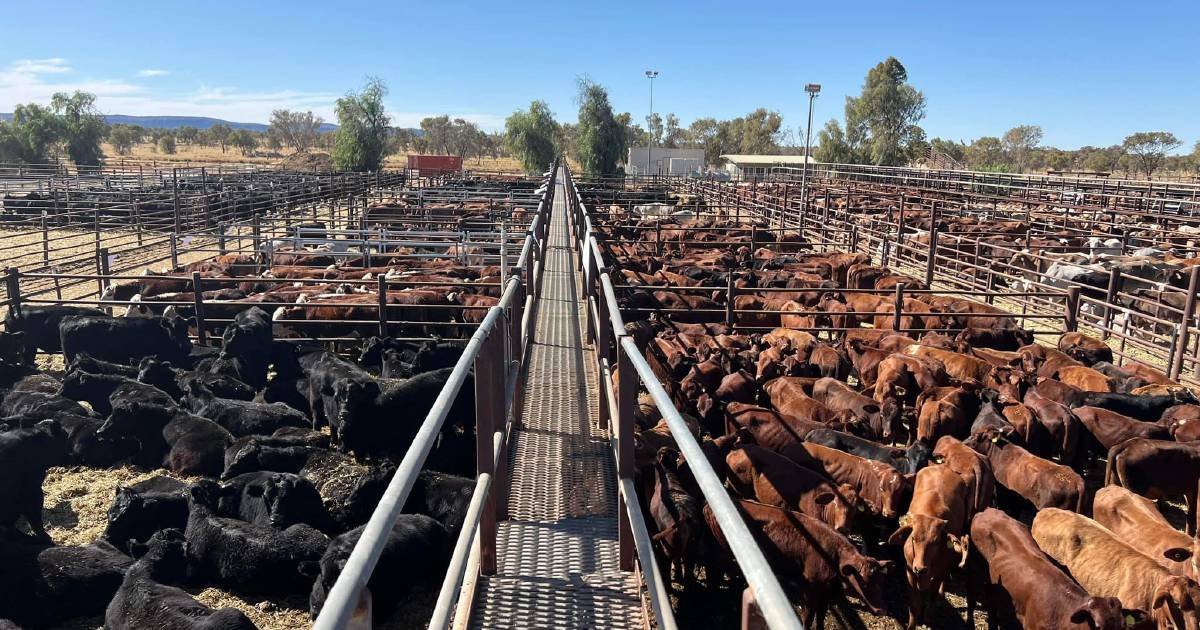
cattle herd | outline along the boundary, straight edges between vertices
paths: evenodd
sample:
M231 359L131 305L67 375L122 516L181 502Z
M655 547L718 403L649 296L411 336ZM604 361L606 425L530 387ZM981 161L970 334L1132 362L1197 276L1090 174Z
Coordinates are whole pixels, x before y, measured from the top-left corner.
M466 337L500 296L500 267L485 263L483 251L457 241L352 252L341 238L325 238L326 245L296 247L293 241L264 242L258 252L230 254L110 284L96 307L28 302L10 308L0 341L0 568L0 627L44 628L79 617L102 617L107 628L249 628L254 624L238 609L210 609L188 593L207 586L248 597L303 596L315 617L390 479L466 347ZM415 590L440 583L473 489L476 451L473 378L467 377L369 583L377 622L387 619ZM102 537L85 546L55 545L43 522L43 485L50 467L110 468L130 464L162 474L115 490ZM62 371L38 370L37 353L62 357ZM219 344L193 344L200 325L219 334ZM339 353L312 338L340 338ZM327 229L310 222L305 238ZM467 214L490 217L488 204ZM389 320L380 337L381 303Z
M923 281L877 265L864 252L812 251L800 233L758 231L753 246L743 224L717 218L622 212L614 205L610 214L592 217L592 229L604 258L596 267L610 274L626 329L667 391L746 521L808 627L823 628L829 603L847 595L872 614L891 616L908 627L937 623L941 594L949 582L965 588L968 614L986 610L988 623L1039 628L1200 628L1200 547L1195 541L1200 463L1200 402L1192 390L1139 363L1114 364L1114 353L1103 341L1076 331L1040 339L1001 308L965 296L927 290ZM681 599L740 578L725 539L659 409L643 394L636 415L635 457L647 521L661 567L669 567ZM898 584L907 584L903 604L886 595ZM897 304L892 291L900 283L913 290Z

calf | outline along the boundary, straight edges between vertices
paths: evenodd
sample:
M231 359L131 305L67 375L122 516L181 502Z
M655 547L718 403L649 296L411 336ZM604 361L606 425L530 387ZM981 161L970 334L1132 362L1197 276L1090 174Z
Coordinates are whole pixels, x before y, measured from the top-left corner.
M1075 360L1080 362L1087 366L1093 366L1097 363L1102 362L1113 363L1113 353L1107 344L1100 340L1079 332L1069 332L1063 334L1058 341L1058 350Z
M914 474L927 463L932 452L930 446L922 442L916 442L905 449L889 447L863 438L826 428L822 428L809 432L805 441L844 451L864 458L884 462L904 474Z
M1044 554L1024 525L995 508L988 508L975 515L970 526L970 542L987 563L991 583L1003 587L1010 597L1018 620L1024 628L1091 630L1123 630L1126 624L1120 601L1114 598L1093 597L1069 577Z
M201 574L223 586L251 592L289 592L306 583L301 571L301 563L314 562L321 557L329 541L325 535L305 524L293 525L282 531L216 515L220 490L214 482L203 480L189 489L189 515L186 530L188 556Z
M125 572L132 563L131 559L106 542L100 541L84 546L47 546L26 541L15 542L1 541L0 546L0 564L5 568L0 573L0 589L5 594L0 599L0 617L32 627L44 627L61 624L69 619L101 614L121 584Z
M445 528L434 519L421 514L400 514L393 524L366 585L372 596L373 623L377 625L389 617L399 603L411 595L415 589L436 584L445 573L453 542ZM305 567L316 578L312 586L310 598L310 615L315 619L321 611L328 595L364 529L359 527L333 538L317 563Z
M944 436L938 440L933 453L933 461L937 464L945 465L959 475L967 484L972 498L970 508L973 514L990 507L993 503L995 491L995 479L989 462L980 454L954 437Z
M861 600L865 606L875 614L881 614L884 603L883 594L884 574L891 561L881 561L862 554L848 539L817 519L801 513L749 501L738 501L737 505L768 560L780 575L793 576L803 587L800 591L804 600L803 619L805 627L823 627L830 597L838 590L847 591ZM705 505L704 517L719 545L729 554L729 546L710 508Z
M473 479L426 470L419 473L405 504L404 512L424 514L435 519L445 527L451 539L456 539L463 525L476 483Z
M1158 440L1170 440L1170 434L1167 428L1151 422L1142 422L1115 412L1097 407L1083 406L1072 410L1094 440L1106 452L1122 442L1135 437Z
M1194 580L1172 574L1154 560L1121 542L1111 531L1087 517L1065 510L1050 508L1039 511L1033 522L1032 536L1043 551L1066 569L1084 589L1096 596L1118 598L1124 607L1147 610L1158 627L1182 630L1195 630L1200 622L1200 588Z
M42 486L48 468L65 464L67 450L67 435L55 420L45 420L31 427L0 431L0 479L4 480L0 485L0 527L14 527L17 520L23 517L34 535L49 540L43 526L42 504L44 496Z
M1193 404L1197 402L1189 390L1179 390L1173 393L1150 395L1086 392L1077 397L1077 406L1097 407L1138 420L1150 422L1158 421L1168 408L1182 404Z
M252 435L268 435L283 427L308 427L312 424L307 416L283 403L264 403L248 401L222 399L214 395L198 381L193 379L187 382L186 400L192 411L201 417L212 420L226 429L233 435L237 437Z
M255 306L237 314L232 322L225 329L222 335L222 357L237 358L244 368L239 375L240 380L254 387L260 388L266 384L267 371L272 347L272 321L265 311Z
M894 400L888 400L881 405L873 399L857 392L837 379L826 377L818 380L813 387L813 398L835 412L850 412L856 422L856 427L863 427L871 437L889 441L901 432L901 406Z
M170 320L158 317L118 318L102 317L66 317L60 324L61 345L65 360L69 361L82 352L97 358L118 363L129 363L147 357L152 357L181 364L187 360L191 344L187 337L187 322L181 318Z
M689 562L693 562L702 556L703 544L701 518L701 503L685 489L679 475L678 454L671 449L661 448L658 452L657 460L653 466L652 488L649 494L649 511L658 531L651 537L655 547L671 565L673 574L677 568L680 579L690 579Z
M1150 499L1167 499L1183 496L1188 506L1188 533L1195 535L1197 523L1197 489L1200 482L1200 444L1141 438L1132 438L1111 448L1108 454L1105 484L1110 485L1115 483Z
M804 455L797 457L795 448L786 449L783 454L796 462L815 461L833 482L851 488L871 513L886 519L895 518L907 509L912 490L912 477L901 473L888 464L860 457L811 442L806 442L800 445Z
M756 445L746 444L729 452L725 458L732 485L742 496L755 499L759 502L801 512L816 517L840 532L845 533L850 530L858 498L853 488L847 485L835 486L821 473L802 467L784 456Z
M1025 395L1022 403L1032 411L1034 417L1046 430L1061 462L1070 465L1075 462L1078 444L1083 428L1079 420L1068 407L1043 396L1035 389L1030 389Z
M184 529L188 517L187 494L187 483L163 475L144 480L128 486L118 486L115 490L115 498L107 512L107 524L102 538L125 549L130 542L145 543L157 532L169 528Z
M916 402L917 416L916 439L928 443L933 443L943 436L966 437L970 430L973 418L977 416L980 410L980 400L977 386L965 384L960 386L940 387L922 391Z
M38 349L50 353L62 352L60 325L63 320L69 317L106 317L106 313L100 309L58 305L50 306L24 306L18 310L10 309L5 319L5 330L10 333L23 332L24 355L23 359L26 364L32 364Z
M948 466L934 464L917 472L911 503L908 512L898 520L900 526L890 537L889 544L901 545L908 569L907 573L910 595L908 628L914 628L922 621L927 597L940 589L952 566L964 567L969 553L967 529L974 497L973 490L965 479Z
M184 536L178 529L170 529L158 533L144 546L136 549L144 554L130 567L105 612L104 628L111 630L140 630L146 628L164 628L194 630L253 630L257 627L240 611L233 608L211 609L200 603L181 589L163 583L183 583L189 576L189 566Z
M1093 503L1093 518L1125 543L1161 564L1174 574L1188 577L1195 580L1200 573L1200 558L1196 557L1200 549L1200 543L1195 538L1177 530L1165 519L1151 500L1120 486L1109 485L1096 492Z
M971 437L963 443L987 457L997 483L1028 501L1037 509L1056 507L1077 511L1085 509L1086 490L1083 480L1073 469L1039 457L1014 444L994 429L988 429Z
M255 525L266 526L283 530L293 525L303 523L325 532L332 532L335 527L323 504L322 499L315 486L308 480L295 474L274 472L256 472L239 475L228 480L221 486L218 502L218 514L239 519Z

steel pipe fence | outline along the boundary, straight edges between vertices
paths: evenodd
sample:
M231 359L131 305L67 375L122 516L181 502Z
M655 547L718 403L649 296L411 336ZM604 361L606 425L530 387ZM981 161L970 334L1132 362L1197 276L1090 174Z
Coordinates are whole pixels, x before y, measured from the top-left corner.
M632 339L626 333L608 267L596 239L597 227L592 221L592 214L573 182L569 182L569 190L572 231L580 256L579 262L584 274L584 290L588 301L586 330L588 341L596 344L599 372L607 377L602 388L605 404L601 405L601 426L612 426L619 481L624 486L633 484L633 418L639 386L644 387L665 419L718 522L749 585L750 597L744 600L744 607L758 609L770 628L803 628L779 582L716 473L711 468L686 423ZM670 627L674 622L669 600L661 585L660 571L647 544L649 540L644 521L631 506L637 502L623 491L619 542L623 566L632 566L634 555L638 555L656 617L660 624ZM620 383L613 383L614 372Z
M531 297L537 295L547 242L549 215L552 205L556 167L552 169L546 187L519 254L518 263L510 271L500 303L488 311L421 426L334 585L313 627L319 629L370 627L370 595L367 585L372 571L453 402L472 368L475 374L477 451L479 472L467 519L457 540L429 628L446 628L460 592L461 582L466 573L472 541L478 540L481 573L495 573L497 507L506 488L501 463L512 424L520 418L525 358L532 341Z
M1183 310L1159 301L1154 303L1124 287L1146 285L1146 281L1114 272L1104 288L1046 273L1056 268L1087 266L1066 261L1050 252L1033 251L1019 243L1003 244L979 235L940 233L931 219L923 231L904 221L906 209L914 216L905 196L890 194L904 204L879 214L863 215L850 204L827 215L831 224L858 229L858 250L875 256L882 264L954 288L994 292L998 286L1024 288L1042 292L1074 290L1084 294L1083 307L1077 314L1077 323L1082 329L1106 338L1114 338L1119 347L1115 351L1121 363L1132 360L1157 368L1172 378L1199 385L1200 345L1194 308L1188 315L1186 327L1174 321L1171 335L1147 333L1165 325L1143 310L1183 317ZM1042 296L992 296L984 299L1029 317L1061 312L1061 305ZM1189 289L1161 285L1156 289L1179 303L1194 303L1198 296ZM690 182L691 189L705 195L712 188L715 194L736 194L742 203L750 204L743 193L728 193L729 184ZM788 209L777 207L773 199L758 199L751 208L765 215L787 213ZM1042 217L1043 229L1048 233L1061 224ZM1016 214L1009 218L1025 219L1027 227L1032 213ZM925 212L946 212L948 205ZM1161 238L1144 241L1140 244L1162 242ZM1030 232L1021 234L1028 245ZM1135 241L1121 249L1129 251Z

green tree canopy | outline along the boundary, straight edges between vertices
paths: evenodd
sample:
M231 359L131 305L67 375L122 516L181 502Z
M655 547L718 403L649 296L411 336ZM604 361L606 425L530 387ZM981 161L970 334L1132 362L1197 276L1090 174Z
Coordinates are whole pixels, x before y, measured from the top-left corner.
M140 136L134 128L128 125L120 124L116 124L111 126L109 133L109 140L117 154L125 156L130 154L134 145L140 140Z
M31 103L14 107L12 120L7 123L0 123L0 156L6 161L18 161L33 164L49 163L51 154L62 135L62 121L50 108Z
M289 146L298 152L306 151L314 146L318 137L320 128L324 121L320 116L315 115L310 111L302 112L283 109L272 110L268 132L272 136L281 144Z
M924 132L918 125L925 113L925 99L922 93L908 83L907 69L895 58L891 57L869 70L859 97L847 97L845 107L845 127L827 124L818 137L831 143L829 147L817 149L819 155L844 157L850 162L862 162L880 165L903 165L919 157L926 145Z
M387 93L386 85L379 78L369 78L361 92L348 94L337 100L336 107L339 128L336 133L332 157L336 169L342 171L374 171L380 169L388 148L389 119L386 113L383 100Z
M583 172L589 175L614 175L619 173L619 165L625 158L628 146L624 128L614 116L608 97L607 91L601 86L585 78L578 81L578 90L579 111L575 143L576 155Z
M168 155L172 155L176 153L177 147L176 139L174 135L170 133L161 134L157 144L159 151Z
M1182 142L1170 132L1157 131L1153 132L1138 132L1125 137L1122 147L1130 156L1134 164L1143 171L1148 179L1152 178L1153 172L1161 166L1168 153L1182 146Z
M1032 125L1022 125L1009 130L1002 136L1001 141L1016 172L1021 173L1028 166L1034 150L1040 145L1043 134L1041 126Z
M234 131L230 136L229 143L236 148L238 148L243 156L248 156L253 154L258 145L258 140L254 134L247 130L243 129L239 129Z
M51 101L51 107L60 120L59 127L67 154L77 166L98 166L103 156L100 145L105 133L105 124L95 105L95 95L76 90L73 94L59 93L54 94Z
M544 101L534 100L528 110L518 110L506 119L505 138L511 153L520 160L525 171L529 173L540 173L550 165L556 154L556 138L558 127L548 106Z

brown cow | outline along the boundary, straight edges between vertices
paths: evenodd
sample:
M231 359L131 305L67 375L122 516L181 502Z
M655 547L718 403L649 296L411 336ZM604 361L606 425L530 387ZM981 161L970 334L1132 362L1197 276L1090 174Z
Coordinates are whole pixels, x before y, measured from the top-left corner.
M964 443L982 454L989 460L996 482L1032 503L1035 508L1058 507L1079 511L1085 508L1086 490L1083 479L1073 469L1039 457L1010 442L993 427L968 438Z
M950 380L939 361L900 354L894 354L879 363L873 398L881 403L889 399L897 399L913 405L921 391L949 384Z
M1061 368L1072 366L1082 366L1082 364L1061 351L1036 344L1029 344L1018 349L1022 362L1022 367L1026 373L1047 378L1054 378Z
M828 427L819 423L802 420L798 418L779 413L773 410L742 403L730 403L725 410L727 423L731 433L740 428L748 431L755 443L775 451L781 451L789 445L801 442L808 433L815 429Z
M863 458L852 454L813 443L806 442L783 450L783 454L791 459L804 461L806 457L817 461L825 473L837 483L849 486L854 489L858 497L872 513L887 519L895 518L906 510L912 493L912 477L902 474L892 466L883 462ZM798 456L797 451L806 453Z
M1153 559L1176 575L1181 575L1195 579L1200 575L1200 541L1174 528L1162 515L1151 500L1119 486L1109 485L1097 491L1093 503L1093 518L1111 531L1122 541Z
M1107 376L1095 369L1081 365L1079 366L1067 366L1059 369L1055 376L1062 382L1086 392L1111 392L1115 391L1112 380Z
M854 390L844 383L836 379L827 377L819 379L814 385L812 397L835 412L849 411L859 426L874 438L890 443L892 436L900 434L901 428L901 407L896 401L890 400L880 405L877 401Z
M1055 452L1061 462L1069 465L1075 462L1077 448L1082 426L1069 408L1041 395L1036 389L1030 389L1024 396L1023 402L1033 413L1034 417L1047 430L1055 447Z
M649 500L649 511L658 530L651 540L670 562L673 570L678 568L680 577L685 578L691 575L687 563L700 559L703 542L703 526L700 522L701 517L701 502L687 492L679 477L679 454L668 448L661 448L658 453L657 463L653 467L652 489Z
M889 539L889 544L901 545L908 569L907 574L910 591L910 602L908 628L915 628L923 619L926 598L938 591L954 565L965 566L969 551L969 538L967 528L974 499L972 490L965 479L948 466L935 464L924 468L917 473L910 509L899 521L900 526Z
M1032 536L1045 553L1067 569L1080 585L1093 595L1118 598L1124 607L1148 611L1158 627L1182 630L1196 630L1200 625L1200 588L1195 581L1171 573L1155 561L1120 541L1112 532L1087 517L1065 510L1048 508L1039 512L1033 521Z
M855 338L849 338L844 345L850 358L854 373L861 387L866 388L874 388L877 382L878 366L893 353L892 352L866 345L862 340Z
M839 532L845 533L850 530L858 501L856 492L848 485L836 486L820 472L805 468L780 454L756 445L744 444L726 454L726 464L731 485L740 495L763 503L801 512L819 519Z
M1099 362L1113 363L1113 353L1107 344L1100 340L1083 333L1075 332L1067 332L1060 337L1058 343L1058 349L1072 358L1089 367Z
M937 442L942 436L952 436L964 439L969 432L972 421L979 412L980 402L977 385L965 384L957 386L937 387L922 391L918 398L915 406L918 413L916 439L929 443Z
M738 507L769 561L781 575L794 576L804 587L801 594L804 600L803 620L806 627L823 627L830 597L839 586L857 597L875 614L882 614L884 573L891 562L877 560L863 554L846 538L819 520L801 513L749 501L738 501ZM719 544L729 553L729 546L710 508L706 504L703 514Z
M979 453L952 436L943 436L937 442L934 448L932 462L945 465L963 478L971 491L972 502L970 511L977 512L991 506L995 492L995 481L990 463Z
M1093 597L1047 558L1024 525L997 509L989 508L975 515L971 522L970 541L987 563L991 583L1002 586L1011 597L1018 621L1025 628L1043 630L1073 629L1078 630L1123 630L1126 624L1120 601L1114 598Z
M1159 421L1160 425L1166 426L1174 439L1180 442L1200 441L1200 405L1183 404L1171 407L1164 412Z
M1118 484L1150 499L1164 499L1183 496L1188 506L1188 533L1194 535L1197 530L1197 492L1200 481L1200 444L1140 438L1135 438L1121 442L1108 452L1105 485Z
M963 354L939 349L923 345L914 345L904 349L904 354L938 361L943 365L946 372L950 377L961 380L971 379L982 382L992 370L993 366L985 360L979 359Z
M807 395L805 385L811 385L812 381L801 377L781 377L766 383L763 388L775 409L781 413L832 427L849 423L852 417L849 411L838 412L829 408Z
M1074 414L1104 451L1108 451L1120 443L1132 438L1139 437L1157 440L1170 440L1170 435L1168 429L1155 423L1139 421L1106 409L1097 407L1083 406L1072 409Z

